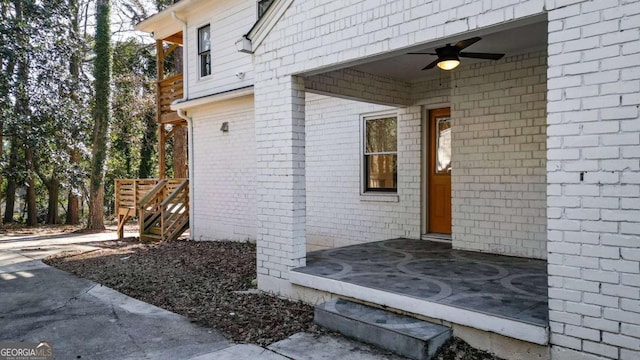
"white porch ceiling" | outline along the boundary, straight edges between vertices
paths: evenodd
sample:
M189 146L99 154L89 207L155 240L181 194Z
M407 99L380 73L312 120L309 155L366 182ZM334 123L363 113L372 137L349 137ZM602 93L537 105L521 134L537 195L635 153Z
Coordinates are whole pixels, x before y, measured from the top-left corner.
M547 22L543 21L518 27L503 31L482 35L482 40L468 47L463 51L476 52L505 53L506 57L520 54L535 50L545 49L547 44ZM350 68L364 72L392 78L400 81L413 82L436 76L443 71L437 68L421 71L421 69L434 60L437 56L427 55L415 55L403 54L391 58L374 61L353 66ZM457 37L454 42L445 40L435 45L427 47L423 46L409 49L405 52L434 52L435 48L456 42L461 39ZM462 65L491 60L484 60L461 58ZM477 35L472 34L462 37L463 40Z

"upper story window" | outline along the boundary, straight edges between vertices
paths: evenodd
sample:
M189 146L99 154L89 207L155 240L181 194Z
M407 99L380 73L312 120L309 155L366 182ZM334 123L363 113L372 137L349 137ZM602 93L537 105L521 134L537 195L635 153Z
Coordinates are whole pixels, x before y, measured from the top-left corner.
M258 3L258 19L260 19L264 14L271 4L272 4L274 0L259 0Z
M198 49L199 71L200 77L204 77L211 74L211 52L210 29L210 25L206 25L198 29Z
M397 192L397 116L384 115L376 117L364 117L364 146L363 150L364 176L364 190L368 192Z

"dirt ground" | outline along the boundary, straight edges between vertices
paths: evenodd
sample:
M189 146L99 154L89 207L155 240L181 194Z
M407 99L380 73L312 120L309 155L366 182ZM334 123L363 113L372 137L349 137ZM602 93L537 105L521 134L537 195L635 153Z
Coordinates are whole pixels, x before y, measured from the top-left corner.
M322 332L313 322L313 307L299 302L294 302L257 292L255 288L256 268L255 245L250 243L224 242L201 242L181 241L150 244L129 240L95 243L101 249L82 253L63 253L44 259L47 264L97 282L133 297L185 316L198 323L218 329L235 342L256 344L265 346L301 331ZM453 339L440 350L436 360L499 360L491 355L473 348L460 339Z
M433 359L436 360L503 360L486 352L473 348L469 344L458 338L452 338L442 347Z
M43 225L36 227L27 227L22 224L2 224L0 227L0 235L52 235L76 232L77 231L81 231L81 226L64 225Z

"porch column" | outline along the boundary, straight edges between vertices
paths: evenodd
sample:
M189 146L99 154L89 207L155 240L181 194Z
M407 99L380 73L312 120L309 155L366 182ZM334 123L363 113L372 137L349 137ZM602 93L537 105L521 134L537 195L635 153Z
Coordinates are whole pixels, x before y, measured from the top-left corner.
M305 265L306 256L305 223L306 219L305 182L305 101L304 79L294 76L287 76L257 82L255 86L255 104L257 159L257 251L258 286L262 290L288 295L291 287L288 278L288 271L293 268Z
M640 359L640 123L638 106L640 102L640 32L638 28L639 0L575 1L547 1L549 23L548 72L548 147L547 158L549 312L552 352L552 359Z

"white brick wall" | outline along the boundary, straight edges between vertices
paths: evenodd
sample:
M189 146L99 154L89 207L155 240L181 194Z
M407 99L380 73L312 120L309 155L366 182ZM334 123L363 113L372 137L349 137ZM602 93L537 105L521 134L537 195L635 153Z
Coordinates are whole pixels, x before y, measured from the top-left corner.
M546 257L546 94L546 52L537 52L510 57L496 62L486 62L465 66L454 72L451 101L453 125L452 201L453 243L456 248L538 258Z
M399 237L419 237L420 233L420 179L420 143L414 140L413 131L420 135L420 107L399 110L395 108L318 95L308 94L306 103L307 203L307 250L335 247ZM379 200L380 196L370 195L361 195L361 154L360 129L361 115L381 111L385 113L398 114L399 149L404 149L399 153L398 180L398 194ZM417 178L417 184L412 183Z
M398 81L390 78L375 75L352 69L345 69L311 76L305 78L305 84L307 91L322 94L327 94L357 101L366 101L378 104L397 106L402 105L407 106L412 105L412 84L407 82Z
M533 212L516 216L535 220L530 233L539 234L538 220L547 216L551 342L553 359L611 358L640 359L639 313L637 304L640 299L640 262L636 253L640 243L640 220L636 215L640 194L640 122L638 116L640 77L640 0L588 0L432 1L428 2L392 1L315 1L295 2L255 54L256 86L263 94L256 97L257 129L268 128L270 120L281 120L276 111L284 105L284 121L290 123L296 116L290 102L300 98L292 89L290 75L327 69L383 54L400 53L403 48L547 12L549 22L547 84L547 214L536 205ZM284 219L294 222L273 242L266 234L284 221L262 215L260 226L266 226L263 246L287 244L284 254L275 255L273 264L268 261L259 265L260 271L278 271L277 263L287 268L303 262L299 256L305 240L290 227L304 227L304 221L291 212ZM519 237L530 255L544 257L543 241L526 236ZM537 196L544 192L536 187L540 174L508 174L531 178L525 182L534 186L516 190ZM262 174L267 170L258 170L258 191L277 191ZM292 158L281 163L287 172L297 170L300 163ZM281 136L298 138L300 130L294 126L279 132ZM276 208L274 200L261 199L258 211ZM285 208L293 208L305 198L300 192ZM488 246L509 250L513 244L495 242ZM538 119L538 105L526 119ZM268 144L268 137L258 135L258 144ZM294 154L289 144L283 144L284 154ZM302 189L287 185L288 195ZM541 148L522 151L528 153L545 150Z
M546 146L545 139L546 52L538 52L509 58L496 63L485 63L467 66L456 71L453 80L449 74L436 73L434 78L411 84L411 102L431 107L452 105L454 148L453 196L454 244L457 248L539 258L546 258ZM307 103L307 244L309 249L338 246L403 236L417 239L420 234L420 202L422 174L421 149L423 142L420 106L400 108L399 134L398 203L364 201L360 193L360 117L363 113L391 108L315 95ZM367 88L368 99L385 99L397 89L383 86ZM340 97L367 82L362 75L352 79L346 90L335 90Z
M573 359L591 354L614 359L640 359L640 260L640 215L637 211L640 206L640 121L638 114L640 84L640 0L587 1L546 1L549 12L548 127L548 249L550 300L554 305L550 315L554 359Z
M289 76L257 83L255 87L257 176L256 180L257 198L257 251L258 285L262 290L289 293L288 270L294 267L304 266L306 258L305 221L306 215L305 202L305 96L303 79L293 76Z
M337 0L307 0L294 2L270 33L264 42L255 50L255 65L256 81L306 72L322 68L335 68L337 64L372 57L384 53L396 51L402 52L404 48L522 18L543 14L545 6L545 0L510 0L502 1L472 0L458 1L444 0L422 1L390 0L386 1L360 0L349 1Z
M479 1L453 2L449 0L436 0L429 2L412 2L403 0L381 1L358 0L352 1L310 1L295 1L258 48L254 49L257 153L258 169L257 176L258 228L257 232L259 281L261 288L285 292L290 290L285 269L304 264L305 230L304 147L304 128L303 101L304 93L299 93L303 85L292 76L320 69L335 69L337 65L395 51L404 53L404 48L525 17L543 14L545 0ZM408 107L409 113L400 117L414 130L399 134L408 145L406 149L399 149L399 153L419 152L421 119L420 107ZM413 211L420 211L420 159L399 155L399 165L414 174L406 191L414 195L415 204L402 204ZM275 254L265 252L271 245L282 251Z
M256 240L256 189L255 126L252 95L197 108L188 113L193 119L194 153L192 158L194 169L193 185L195 194L191 200L191 210L195 221L191 228L192 238L196 240ZM219 130L223 122L229 122L229 132L224 133Z

